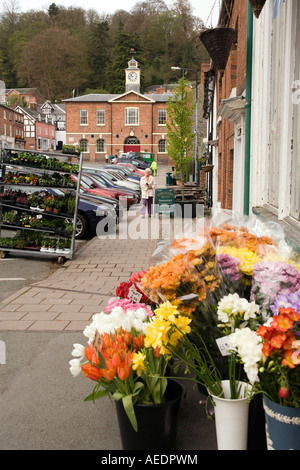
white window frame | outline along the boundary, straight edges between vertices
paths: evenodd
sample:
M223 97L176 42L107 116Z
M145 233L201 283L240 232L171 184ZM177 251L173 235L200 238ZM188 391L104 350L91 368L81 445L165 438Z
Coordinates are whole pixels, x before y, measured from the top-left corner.
M84 126L88 125L88 110L84 108L85 109L80 109L80 125Z
M100 125L105 125L105 109L101 108L97 109L97 125L102 126Z
M99 138L98 140L97 138L96 145L96 153L102 153L106 152L106 143L104 139ZM100 141L102 145L103 143L103 149L101 150L100 151L98 145L99 147Z
M89 152L89 143L87 139L85 138L84 138L80 140L80 147L82 148L82 152ZM82 144L84 143L82 142L86 143L86 146Z
M137 107L128 107L130 108L125 108L125 125L128 126L138 126L139 124L139 108Z
M168 151L166 150L167 146L166 139L160 139L158 142L158 153L165 153Z
M159 109L158 112L158 125L166 125L166 109Z

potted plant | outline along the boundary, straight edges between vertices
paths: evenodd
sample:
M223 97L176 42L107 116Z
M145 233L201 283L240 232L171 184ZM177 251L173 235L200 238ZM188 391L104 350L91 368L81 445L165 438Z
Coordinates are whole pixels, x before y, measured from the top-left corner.
M68 254L70 253L71 249L71 239L65 239L64 250L65 253Z
M49 196L45 198L44 202L45 206L45 210L49 212L52 212L54 208L55 204L55 197L53 196Z
M56 246L56 252L59 253L64 253L64 248L66 243L64 238L59 238L61 239L58 239Z
M47 252L48 250L49 242L48 238L44 238L41 243L41 251L43 252Z
M7 212L4 212L2 217L5 224L11 225L16 224L19 218L17 211L11 211Z
M71 373L75 376L82 372L88 378L92 379L96 383L93 391L84 401L93 401L104 396L108 395L115 401L123 449L129 450L150 449L171 449L175 448L178 413L184 389L178 381L166 377L167 367L171 356L159 340L158 334L162 321L166 327L163 333L166 340L174 345L180 343L180 338L176 330L177 321L188 329L188 324L191 320L187 318L172 316L174 324L166 319L173 313L164 309L158 309L153 313L151 309L144 304L139 304L139 322L134 309L130 311L131 302L127 302L127 307L120 302L113 307L109 315L103 312L94 316L92 324L88 327L89 335L88 348L77 344L71 354L76 358L69 362ZM121 327L126 318L126 329ZM149 322L150 314L153 321Z
M181 188L181 200L176 202L176 215L196 217L196 207L199 201L193 200L185 201L184 190L184 184L187 180L189 172L189 164L192 160L191 152L195 136L193 129L193 120L195 104L193 100L193 92L185 76L179 80L179 81L168 101L167 108L169 120L167 122L167 150L175 165L176 173L176 182Z
M56 197L55 197L53 205L53 212L56 213L60 213L61 211L61 209L63 205L63 199L62 199L63 197L58 196Z
M55 252L57 243L57 239L55 238L51 238L49 239L48 250L50 252Z

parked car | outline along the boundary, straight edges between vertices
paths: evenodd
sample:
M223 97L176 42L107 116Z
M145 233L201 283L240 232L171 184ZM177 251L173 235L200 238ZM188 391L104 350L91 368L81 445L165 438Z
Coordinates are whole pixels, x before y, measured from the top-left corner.
M118 166L128 167L132 169L133 169L134 172L144 177L145 171L136 167L131 163L122 162L118 162L115 164L118 168Z
M76 239L80 239L96 235L96 230L98 223L103 221L105 217L108 223L104 225L104 233L111 231L119 221L117 214L116 209L113 205L102 200L93 199L88 196L81 195L79 198L76 222L76 230L75 235ZM54 188L38 187L34 186L30 187L23 187L21 186L17 188L27 194L40 193L58 195L62 195L66 192L62 189ZM20 215L25 212L25 207L14 205L12 209ZM11 211L11 207L3 205L3 213ZM43 217L52 219L54 217L44 212L42 214ZM6 186L7 191L8 190L14 187ZM36 214L41 216L41 212ZM10 228L14 230L16 228L12 227Z
M88 176L93 182L93 184L99 185L100 188L104 187L110 190L113 190L116 198L122 198L122 203L124 203L124 198L126 199L125 204L128 209L131 205L139 202L141 198L141 191L133 190L131 189L114 186L108 181L103 177L94 173L84 173L81 175L85 177Z
M125 176L127 180L139 183L142 176L142 175L138 173L133 169L128 166L124 166L121 164L117 165L106 165L105 167L106 171L112 171L120 173Z
M123 206L120 204L118 200L110 196L103 196L99 194L91 193L87 191L81 189L80 193L80 197L84 196L88 197L92 200L99 204L104 204L110 207L114 210L117 215L117 224L122 219L124 212Z
M93 179L90 175L82 173L81 176L81 185L82 189L83 189L89 193L99 194L105 196L111 196L117 199L122 205L128 209L133 204L137 203L137 197L129 191L124 189L119 189L109 188L102 183ZM77 175L71 175L70 177L75 181L79 180L78 179Z
M102 222L104 218L107 220L107 224L103 226L105 232L100 234L108 233L114 229L119 222L119 219L116 208L111 204L100 200L98 201L86 195L81 194L79 198L76 223L76 231L75 235L76 239L82 239L91 236L95 236L97 233L97 225ZM63 191L52 188L47 191L58 195L63 193Z
M105 168L92 168L84 167L83 169L84 173L88 173L89 174L98 176L110 187L127 189L135 192L138 198L140 199L140 195L141 191L138 183L126 180L126 178L119 175L116 171L114 176L113 172L108 171L110 170L105 170Z
M117 163L130 163L137 167L139 169L145 170L147 168L151 166L151 163L145 161L141 158L130 155L126 156L122 156L117 158Z

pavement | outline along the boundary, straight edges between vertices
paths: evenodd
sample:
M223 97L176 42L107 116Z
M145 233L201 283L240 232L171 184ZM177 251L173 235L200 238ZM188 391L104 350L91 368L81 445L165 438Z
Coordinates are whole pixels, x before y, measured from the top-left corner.
M164 234L159 218L141 219L138 215L139 207L121 222L118 233L110 237L95 237L80 247L72 259L61 265L50 276L25 286L0 302L0 450L87 450L122 451L114 405L107 397L87 404L82 400L91 393L94 383L80 375L74 379L69 370L69 362L74 343L85 344L86 340L82 332L94 314L103 310L109 298L115 295L116 287L123 281L127 281L132 273L149 268L158 244ZM214 423L207 419L204 405L199 403L203 398L188 380L183 380L186 391L179 419L177 451L217 450ZM158 187L165 187L167 167L159 167L157 178Z

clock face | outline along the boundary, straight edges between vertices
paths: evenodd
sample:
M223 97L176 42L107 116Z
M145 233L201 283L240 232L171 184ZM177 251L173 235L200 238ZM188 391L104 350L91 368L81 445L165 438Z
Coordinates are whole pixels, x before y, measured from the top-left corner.
M128 75L129 80L131 81L135 81L137 78L137 73L135 72L130 72Z

